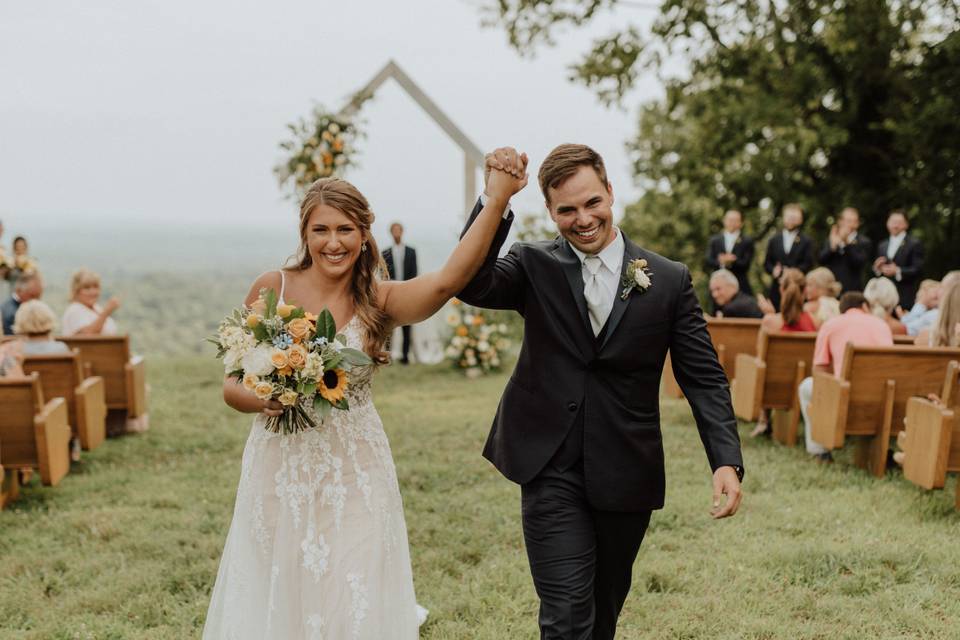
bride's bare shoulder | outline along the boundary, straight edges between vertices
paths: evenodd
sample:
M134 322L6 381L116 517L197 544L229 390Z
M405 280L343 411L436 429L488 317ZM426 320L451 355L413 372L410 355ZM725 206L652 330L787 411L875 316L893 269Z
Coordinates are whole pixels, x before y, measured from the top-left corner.
M252 284L244 303L249 306L258 298L262 289L273 289L279 296L281 285L281 275L279 270L264 272L255 279Z

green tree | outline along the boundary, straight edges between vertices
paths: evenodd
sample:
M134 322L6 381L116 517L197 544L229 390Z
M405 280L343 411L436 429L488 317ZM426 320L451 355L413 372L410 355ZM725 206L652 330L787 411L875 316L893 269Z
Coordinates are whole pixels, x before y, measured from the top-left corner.
M807 211L807 230L822 239L838 210L848 205L860 208L868 236L883 237L885 213L893 207L906 207L929 251L928 272L936 274L960 265L960 253L952 248L960 222L958 174L960 91L958 84L958 5L956 0L807 0L800 2L745 0L664 0L648 36L631 23L597 42L571 70L571 78L594 89L607 104L622 103L642 71L665 71L664 60L679 55L689 62L682 77L664 77L665 99L640 105L637 134L628 144L644 195L628 207L622 226L649 246L700 270L707 236L717 228L722 209L736 207L746 214L747 226L762 242L775 228L778 210L787 202L800 202ZM614 0L501 0L488 7L488 20L504 26L512 45L525 54L554 42L557 28L582 25L620 4L619 15L629 15L628 8L652 4Z

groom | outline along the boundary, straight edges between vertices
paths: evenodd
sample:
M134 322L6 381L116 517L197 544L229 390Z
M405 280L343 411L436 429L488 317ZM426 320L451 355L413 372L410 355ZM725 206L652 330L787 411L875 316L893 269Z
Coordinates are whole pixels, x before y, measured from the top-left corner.
M525 318L523 343L516 368L505 389L483 453L504 476L521 485L523 532L533 579L540 601L539 623L543 640L613 639L620 612L630 587L632 567L653 511L664 505L664 462L659 420L659 389L664 358L670 350L674 373L692 408L713 475L713 518L734 515L741 499L742 459L727 381L711 343L686 267L633 244L613 223L613 192L601 157L587 146L566 144L553 149L540 168L538 181L560 236L552 241L515 244L506 256L497 258L514 216L507 213L484 265L459 298L478 307L516 310ZM487 156L487 171L525 172L525 159L507 147ZM642 258L646 278L626 277ZM482 209L479 203L467 223L467 229Z

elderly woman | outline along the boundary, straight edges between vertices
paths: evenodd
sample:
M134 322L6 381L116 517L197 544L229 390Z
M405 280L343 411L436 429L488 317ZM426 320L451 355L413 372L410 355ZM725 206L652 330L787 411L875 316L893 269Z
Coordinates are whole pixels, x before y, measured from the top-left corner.
M68 352L69 348L65 343L53 339L52 335L56 323L55 316L51 308L44 302L40 300L31 300L22 304L17 311L14 320L14 333L24 338L22 349L24 355L37 355Z
M819 267L806 274L806 282L804 292L806 299L804 310L811 315L817 328L830 319L839 315L839 303L837 299L842 287L831 270L825 267Z
M112 297L101 307L98 303L101 292L100 276L89 269L81 268L73 274L71 282L71 302L65 310L62 320L62 331L64 335L114 335L118 333L116 322L111 316L120 306L119 298Z
M872 314L885 321L894 335L907 335L907 329L893 314L899 303L899 294L893 282L887 278L873 278L867 284L863 293L871 309Z

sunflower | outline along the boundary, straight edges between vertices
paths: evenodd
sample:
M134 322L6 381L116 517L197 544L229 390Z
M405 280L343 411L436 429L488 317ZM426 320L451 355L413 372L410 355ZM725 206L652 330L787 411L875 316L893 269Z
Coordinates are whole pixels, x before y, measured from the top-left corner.
M317 390L320 395L332 404L336 404L344 398L345 391L347 387L347 379L346 372L342 369L326 370L318 384Z

